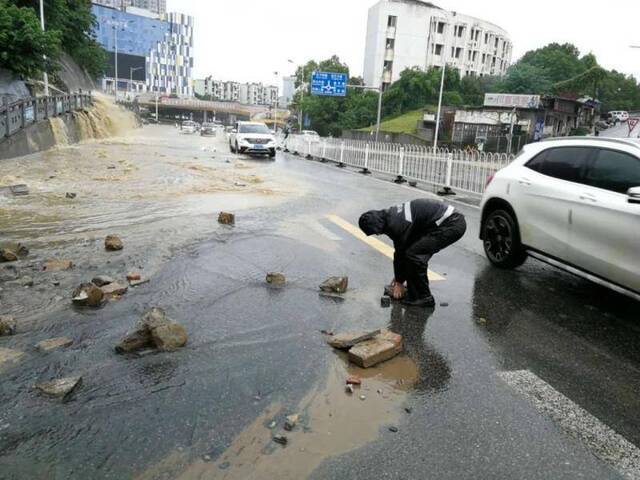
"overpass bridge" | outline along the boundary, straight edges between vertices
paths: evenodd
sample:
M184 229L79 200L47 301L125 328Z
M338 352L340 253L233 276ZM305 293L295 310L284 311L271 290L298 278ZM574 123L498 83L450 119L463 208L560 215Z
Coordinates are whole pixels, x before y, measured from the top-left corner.
M258 120L273 124L274 111L273 107L266 105L248 105L235 102L210 101L188 98L173 98L166 96L157 97L154 95L144 94L137 97L138 105L154 113L157 107L159 118L189 118L199 122L215 119L224 123L229 124L243 120ZM290 115L290 111L285 109L277 109L277 123L281 126Z

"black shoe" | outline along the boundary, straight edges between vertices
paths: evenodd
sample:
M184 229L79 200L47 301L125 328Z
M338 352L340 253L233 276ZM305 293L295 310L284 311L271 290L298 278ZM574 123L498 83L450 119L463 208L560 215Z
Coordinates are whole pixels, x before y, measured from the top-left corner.
M425 297L415 300L410 300L406 299L401 302L403 306L412 307L427 308L431 308L435 307L435 301L434 297L430 295L430 296Z

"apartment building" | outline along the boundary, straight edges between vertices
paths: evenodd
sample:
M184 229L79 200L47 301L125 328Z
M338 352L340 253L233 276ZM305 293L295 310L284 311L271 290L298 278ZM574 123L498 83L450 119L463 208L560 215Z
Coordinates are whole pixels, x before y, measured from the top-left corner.
M213 98L213 99L223 101L233 101L249 105L275 105L279 92L278 87L254 82L245 83L215 80L211 76L203 79L197 79L194 83L194 89L196 94Z

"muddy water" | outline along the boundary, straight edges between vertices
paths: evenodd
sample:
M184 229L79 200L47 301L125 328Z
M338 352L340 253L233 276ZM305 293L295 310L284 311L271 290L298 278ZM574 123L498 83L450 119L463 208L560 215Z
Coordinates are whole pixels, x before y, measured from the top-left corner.
M11 276L30 275L36 280L35 290L24 291L7 285L1 299L3 313L33 316L60 303L60 296L67 297L63 289L52 288L51 283L74 277L73 272L53 276L40 273L43 260L52 257L71 259L80 269L105 268L114 276L126 274L104 265L115 256L105 254L102 244L105 235L112 233L121 236L126 245L125 254L116 258L132 261L131 269L144 268L148 276L153 273L161 261L175 249L212 234L216 227L216 215L219 210L241 211L256 205L276 204L302 193L299 185L294 188L281 178L274 180L263 161L244 160L227 153L224 139L180 134L174 127L151 127L133 130L126 114L109 112L109 105L98 99L96 105L98 112L78 113L84 134L89 140L79 145L66 146L66 132L58 125L59 148L53 150L3 162L0 178L0 186L22 183L29 185L30 195L23 197L0 196L0 240L17 240L29 246L33 255L17 264L18 272L6 272L1 279L12 280ZM27 301L37 290L43 290L41 302ZM119 137L110 137L126 128L130 135ZM66 198L66 192L77 194L75 199Z

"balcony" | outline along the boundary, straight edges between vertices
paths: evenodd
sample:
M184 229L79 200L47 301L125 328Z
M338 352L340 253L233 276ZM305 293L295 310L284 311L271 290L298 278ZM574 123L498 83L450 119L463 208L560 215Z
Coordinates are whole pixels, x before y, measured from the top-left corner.
M392 61L394 58L394 53L395 55L394 49L390 48L387 48L385 51L384 60L387 61Z
M387 29L386 38L391 38L391 39L395 38L396 34L396 27L392 27L390 25Z

